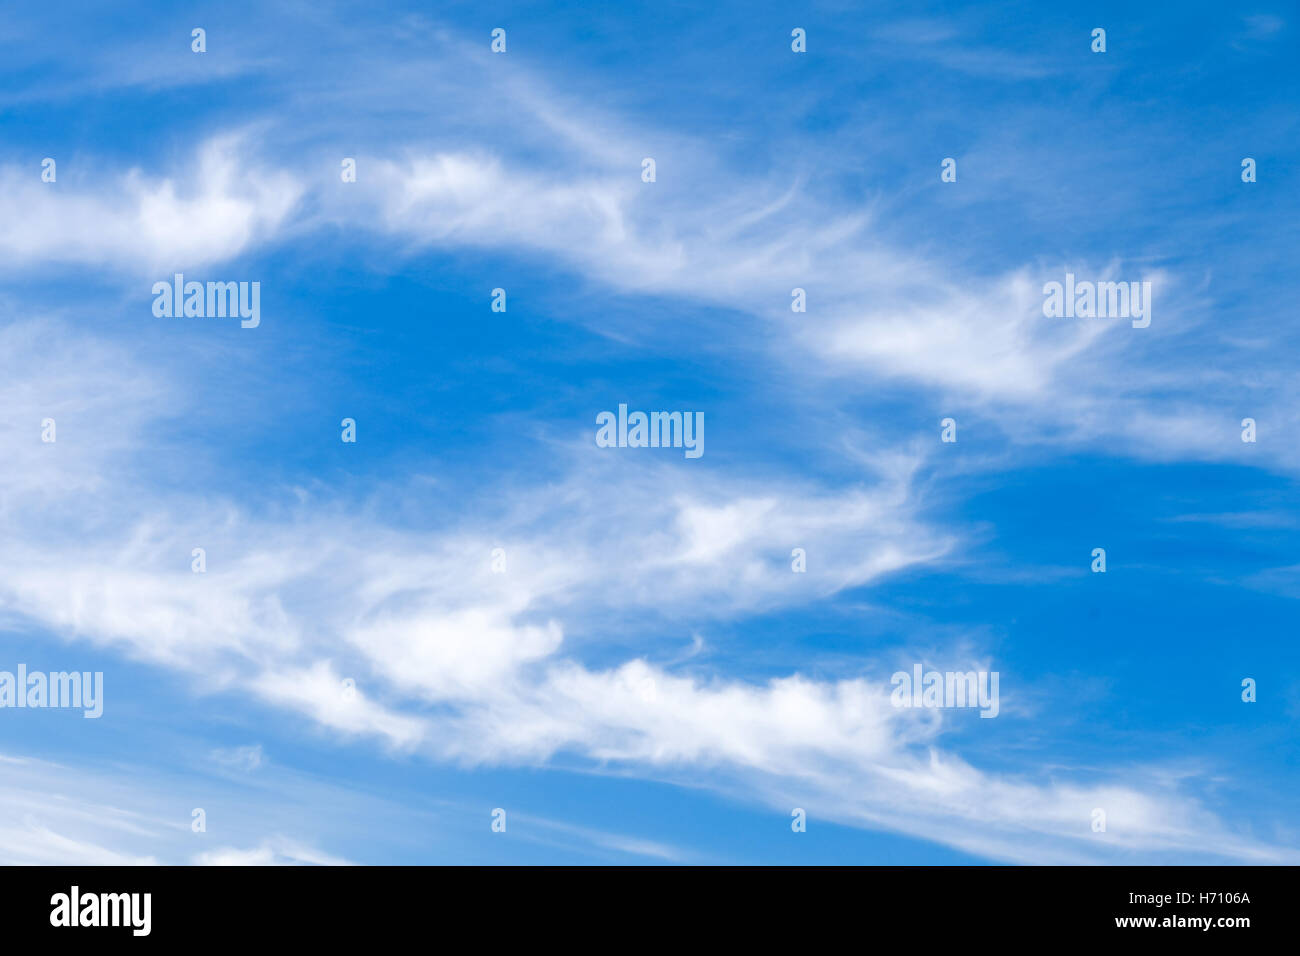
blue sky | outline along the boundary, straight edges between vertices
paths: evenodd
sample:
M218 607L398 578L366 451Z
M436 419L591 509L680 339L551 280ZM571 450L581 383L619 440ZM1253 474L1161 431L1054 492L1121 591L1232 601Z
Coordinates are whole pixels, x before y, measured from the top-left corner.
M15 11L0 43L0 429L0 670L103 671L105 711L0 709L0 861L50 863L1295 863L1300 856L1297 780L1300 417L1296 384L1297 90L1295 8L1194 4L1175 15L1120 4L884 5L385 5L226 3L109 14L91 3ZM890 675L913 668L1000 673L1000 713L892 707ZM194 280L260 282L262 322L154 316L152 286L179 271ZM1069 273L1094 281L1151 282L1152 322L1044 316L1042 286ZM706 451L596 447L596 415L618 408L703 412Z

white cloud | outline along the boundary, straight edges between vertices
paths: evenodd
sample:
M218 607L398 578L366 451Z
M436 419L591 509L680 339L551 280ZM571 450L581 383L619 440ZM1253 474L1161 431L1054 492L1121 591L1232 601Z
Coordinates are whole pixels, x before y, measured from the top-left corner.
M242 690L333 730L464 762L543 763L562 753L643 775L685 778L817 808L831 819L894 829L1009 860L1099 860L1116 853L1203 852L1247 860L1285 860L1288 853L1236 837L1194 800L1137 767L1117 772L1129 782L1066 783L983 772L940 748L941 720L891 709L878 682L793 675L761 682L674 672L630 651L614 666L586 665L571 633L617 632L664 609L726 618L800 604L944 558L954 537L926 525L908 469L875 468L858 486L827 487L786 476L761 483L675 469L576 468L559 488L509 488L511 513L485 529L469 503L462 525L417 535L357 517L329 521L306 513L272 520L202 495L125 493L138 461L131 441L154 421L167 387L112 348L60 330L61 350L43 349L37 324L0 329L2 433L20 465L0 475L0 597L8 618L109 647L187 675L202 689ZM99 265L131 274L221 263L310 221L378 222L379 230L420 247L499 246L540 254L618 292L668 294L764 318L775 352L838 381L904 382L967 398L980 410L1017 408L1068 421L1066 441L1120 432L1134 444L1216 454L1213 413L1189 397L1165 410L1114 415L1131 347L1114 326L1048 324L1029 268L983 278L882 243L866 213L845 212L799 188L716 176L690 147L660 155L662 182L641 184L637 149L615 136L591 137L589 124L537 108L534 123L568 130L565 150L587 151L582 172L558 179L552 166L464 148L413 149L405 158L363 157L357 197L307 190L308 177L250 162L247 144L226 136L203 145L194 176L152 179L138 170L118 175L110 193L66 165L50 186L14 167L0 173L0 258L23 270L37 264ZM0 833L0 847L25 838L43 854L117 854L84 837L63 837L34 818ZM204 862L320 862L316 851L274 842L207 851ZM187 556L200 537L219 555L206 575L190 575ZM60 443L42 447L35 424L52 409L61 422ZM506 539L510 573L492 577L486 555ZM1086 829L1090 809L1105 806L1112 825L1100 838ZM791 287L809 289L810 314L789 313ZM809 574L790 573L793 546L809 549ZM1189 376L1175 369L1163 385L1187 395ZM356 694L344 695L341 681L355 674Z
M196 171L176 177L133 170L113 175L120 185L113 199L74 173L45 185L27 170L0 169L0 256L14 268L87 264L123 271L132 283L213 266L277 240L335 226L396 239L409 251L467 247L507 249L545 257L616 293L671 296L756 317L752 347L766 349L768 361L835 390L861 394L888 386L926 388L944 401L996 421L1015 420L1001 435L1016 444L1121 442L1125 454L1232 461L1239 453L1219 426L1227 404L1244 404L1275 430L1299 423L1286 376L1253 374L1260 362L1251 342L1231 342L1205 322L1204 290L1187 290L1178 277L1124 263L1070 265L1079 275L1153 281L1156 299L1152 328L1135 330L1122 320L1052 320L1041 315L1041 283L1062 273L1056 264L1020 264L989 275L890 241L868 208L847 209L793 181L764 180L728 174L698 143L587 114L559 118L543 83L496 79L487 70L483 96L508 101L519 111L520 135L550 143L525 158L483 148L409 145L398 155L362 155L359 182L344 186L323 173L320 156L298 171L268 165L245 132L216 135L198 147ZM638 179L641 141L664 143L674 179L647 185ZM1208 380L1204 363L1185 357L1188 336L1216 350L1220 381ZM653 339L666 320L640 317L636 328L604 327L605 334ZM1288 445L1263 444L1266 459L1296 467L1300 458ZM790 289L806 289L809 313L790 313ZM1248 399L1231 370L1252 372ZM581 131L602 128L601 146ZM464 66L472 73L487 69L470 57ZM464 135L488 134L474 125Z
M215 763L228 768L250 772L262 767L265 757L261 744L230 748L219 748L212 751L211 756Z
M155 853L139 853L141 847L159 848L167 828L154 814L131 807L135 802L128 789L118 782L100 779L93 788L86 787L88 775L81 778L64 767L43 761L0 754L0 861L2 865L150 865L160 862Z
M254 780L243 774L212 773L206 761L188 762L183 752L172 752L170 760L132 764L102 762L96 755L82 755L64 763L0 753L0 865L179 865L189 863L249 865L349 865L342 856L316 848L322 833L338 839L355 820L389 821L398 832L428 821L415 812L339 782L326 782L288 769L263 766ZM192 808L204 809L205 829L195 830Z
M0 862L4 865L29 866L37 865L76 866L114 866L155 865L159 862L151 856L140 856L115 851L90 841L80 840L63 835L39 824L31 816L20 822L8 822L0 826Z
M403 716L372 702L353 685L345 685L345 681L353 678L344 678L335 672L330 661L318 661L308 667L285 669L270 669L252 678L251 688L257 695L278 706L299 711L326 727L349 734L363 734L381 737L396 747L407 748L419 743L424 731L420 719Z
M255 847L247 849L224 847L198 854L194 861L199 865L212 866L344 866L353 865L348 861L281 837L276 837L267 840Z
M293 174L261 168L250 161L247 137L231 132L205 141L195 155L192 169L182 180L138 169L110 175L110 183L96 181L103 175L63 163L55 183L43 183L33 171L12 166L0 167L0 261L9 270L37 267L91 265L122 270L134 279L142 275L162 281L176 271L206 267L234 257L271 237L283 226L304 192Z
M684 862L688 855L679 848L656 841L579 826L564 822L516 813L510 818L513 823L525 825L522 830L517 828L512 832L527 840L546 843L554 842L541 836L542 832L549 831L621 854L672 862Z
M74 639L122 647L133 656L187 674L197 687L248 693L336 732L463 763L545 764L561 754L622 772L741 788L752 795L783 795L832 819L899 830L1008 859L1105 858L1107 853L1203 852L1245 859L1281 859L1285 853L1232 836L1193 800L1153 776L1148 791L1095 778L1087 784L1017 779L976 769L940 747L943 718L889 706L887 676L826 680L800 674L752 683L700 670L683 675L631 652L615 666L592 667L564 634L575 627L588 639L608 640L648 611L729 618L799 604L874 580L885 572L940 560L952 542L920 521L911 468L898 459L883 460L871 483L838 491L775 479L755 485L681 467L634 468L593 448L566 485L490 494L512 505L483 533L471 501L459 526L415 533L378 525L363 516L321 518L319 509L273 520L184 493L137 497L131 484L133 435L149 430L159 411L142 408L113 418L120 433L94 464L118 479L102 488L93 512L76 489L50 494L60 461L33 457L33 474L0 476L7 550L0 557L0 596L11 617ZM68 398L81 410L83 434L99 434L98 407L76 393L117 392L149 375L129 362L110 370L86 342L87 375L68 368ZM190 574L188 560L197 527L220 536L206 575ZM259 845L250 850L219 850L211 860L277 861L285 852ZM1112 822L1105 838L1090 839L1088 812L1104 804ZM793 545L808 547L809 572L791 573L788 553ZM491 573L489 551L505 541L508 573ZM18 354L12 363L32 377L43 371L33 356ZM36 534L57 513L61 535ZM5 386L18 397L26 387L21 374Z

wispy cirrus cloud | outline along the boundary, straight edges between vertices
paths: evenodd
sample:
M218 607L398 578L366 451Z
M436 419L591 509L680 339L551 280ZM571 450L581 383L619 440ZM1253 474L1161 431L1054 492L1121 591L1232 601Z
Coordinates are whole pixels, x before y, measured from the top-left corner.
M151 175L138 168L108 175L105 181L85 169L64 164L56 182L46 183L13 165L0 168L0 254L8 270L90 265L122 272L132 278L206 266L228 260L274 237L287 222L304 189L291 173L245 165L247 137L234 132L207 140L196 152L191 167L178 171L179 177Z
M895 230L882 217L901 213L857 186L834 188L815 161L741 167L721 143L587 102L579 82L501 57L417 15L375 25L322 16L312 24L314 62L275 80L275 58L214 61L208 84L257 71L258 136L219 134L168 162L161 149L133 164L61 163L58 183L43 184L14 157L0 174L0 258L9 281L81 275L124 287L147 320L144 280L266 255L296 241L326 257L365 249L367 269L390 276L449 253L490 252L584 284L606 303L670 303L672 308L602 310L601 333L631 346L677 340L685 316L709 315L705 338L754 362L758 371L708 376L735 391L761 378L820 457L813 464L774 445L762 469L734 463L694 470L600 455L574 421L551 423L560 440L530 444L527 465L453 502L455 515L408 528L403 519L429 511L430 486L397 478L370 495L289 486L272 467L244 502L194 466L164 482L154 466L212 450L177 422L216 418L185 403L184 364L146 355L138 323L90 333L73 315L63 323L12 321L0 327L0 433L15 465L0 476L0 594L6 624L140 662L183 683L199 705L217 695L286 714L334 745L368 745L442 766L572 768L703 786L784 812L796 804L825 819L919 836L992 858L1034 863L1213 859L1292 863L1295 851L1210 808L1199 779L1170 776L1156 760L1084 766L964 758L953 717L892 708L884 674L862 648L848 668L780 664L773 675L707 657L667 663L662 646L701 624L749 628L768 615L818 608L903 575L948 570L968 546L963 520L933 513L935 447L914 437L951 410L987 437L963 463L993 474L1082 449L1146 459L1296 466L1290 444L1242 446L1237 421L1251 413L1271 439L1299 425L1278 333L1262 325L1222 334L1202 280L1133 239L1083 254L960 256ZM1120 323L1048 321L1041 313L1041 282L1067 269L1155 282L1159 305L1149 336ZM999 82L1051 78L1042 61L968 43L951 24L908 22L877 34L900 54ZM41 848L31 859L175 860L144 835L36 814L0 838ZM222 835L203 863L343 862L262 818L258 830ZM550 828L582 842L660 860L684 858L672 845L585 828ZM166 84L157 60L73 81L136 91ZM184 355L236 374L244 353L213 347ZM984 200L1024 174L986 161ZM282 394L321 390L314 370L286 380ZM1059 168L1046 163L1034 195L1057 195ZM1093 807L1105 807L1111 828L1099 835L1086 826ZM341 156L358 158L358 183L339 182ZM57 418L59 443L40 443L38 422ZM962 667L988 650L975 641L952 658ZM808 549L809 572L791 573L790 550ZM659 160L659 181L640 182L640 160ZM279 404L232 388L220 401ZM204 575L188 569L196 544L210 554ZM415 450L412 461L436 472L438 451ZM792 288L808 292L808 313L790 312ZM247 768L256 758L238 750L215 759ZM503 546L509 570L494 575L488 555ZM350 83L333 82L340 63L361 64ZM329 280L323 269L299 280L298 293ZM930 660L933 648L909 635L906 650ZM971 155L998 159L1012 136ZM285 350L263 359L279 380ZM191 128L154 140L190 143ZM921 216L923 234L947 221Z
M6 487L8 533L20 546L6 551L0 589L10 615L69 639L100 644L185 675L199 690L244 693L349 738L373 739L444 762L538 766L564 755L650 777L749 778L844 821L886 826L1008 859L1103 858L1107 852L1200 851L1274 860L1280 851L1233 839L1195 800L1165 785L1156 796L1121 784L1037 782L978 770L939 746L944 720L891 706L886 675L821 680L796 673L762 682L678 672L634 654L617 666L592 666L564 637L568 625L598 636L612 611L684 609L743 617L868 583L880 575L942 559L949 543L918 519L907 468L882 472L872 487L781 496L770 481L763 496L716 477L685 479L677 469L594 468L564 489L522 494L487 534L471 522L419 536L361 518L269 520L226 504L205 518L203 502L183 494L134 504L118 491L107 505L112 521L86 516L76 499L36 492L41 472L59 466L49 458L22 484ZM1112 822L1109 839L1084 843L1087 803L1105 800ZM34 539L28 529L48 512L59 512L69 546ZM826 572L791 574L788 545L806 542ZM117 416L119 450L95 465L109 472L134 468L121 415ZM206 574L191 574L187 558L204 528L212 556ZM279 856L260 847L215 858L275 861ZM508 573L493 574L488 554L504 541ZM94 403L83 403L82 433L98 432ZM148 433L157 411L141 407L131 428ZM140 380L144 368L100 369L95 374ZM958 837L954 819L979 829L979 838ZM104 391L106 381L77 375L88 391ZM40 362L19 361L38 377Z

